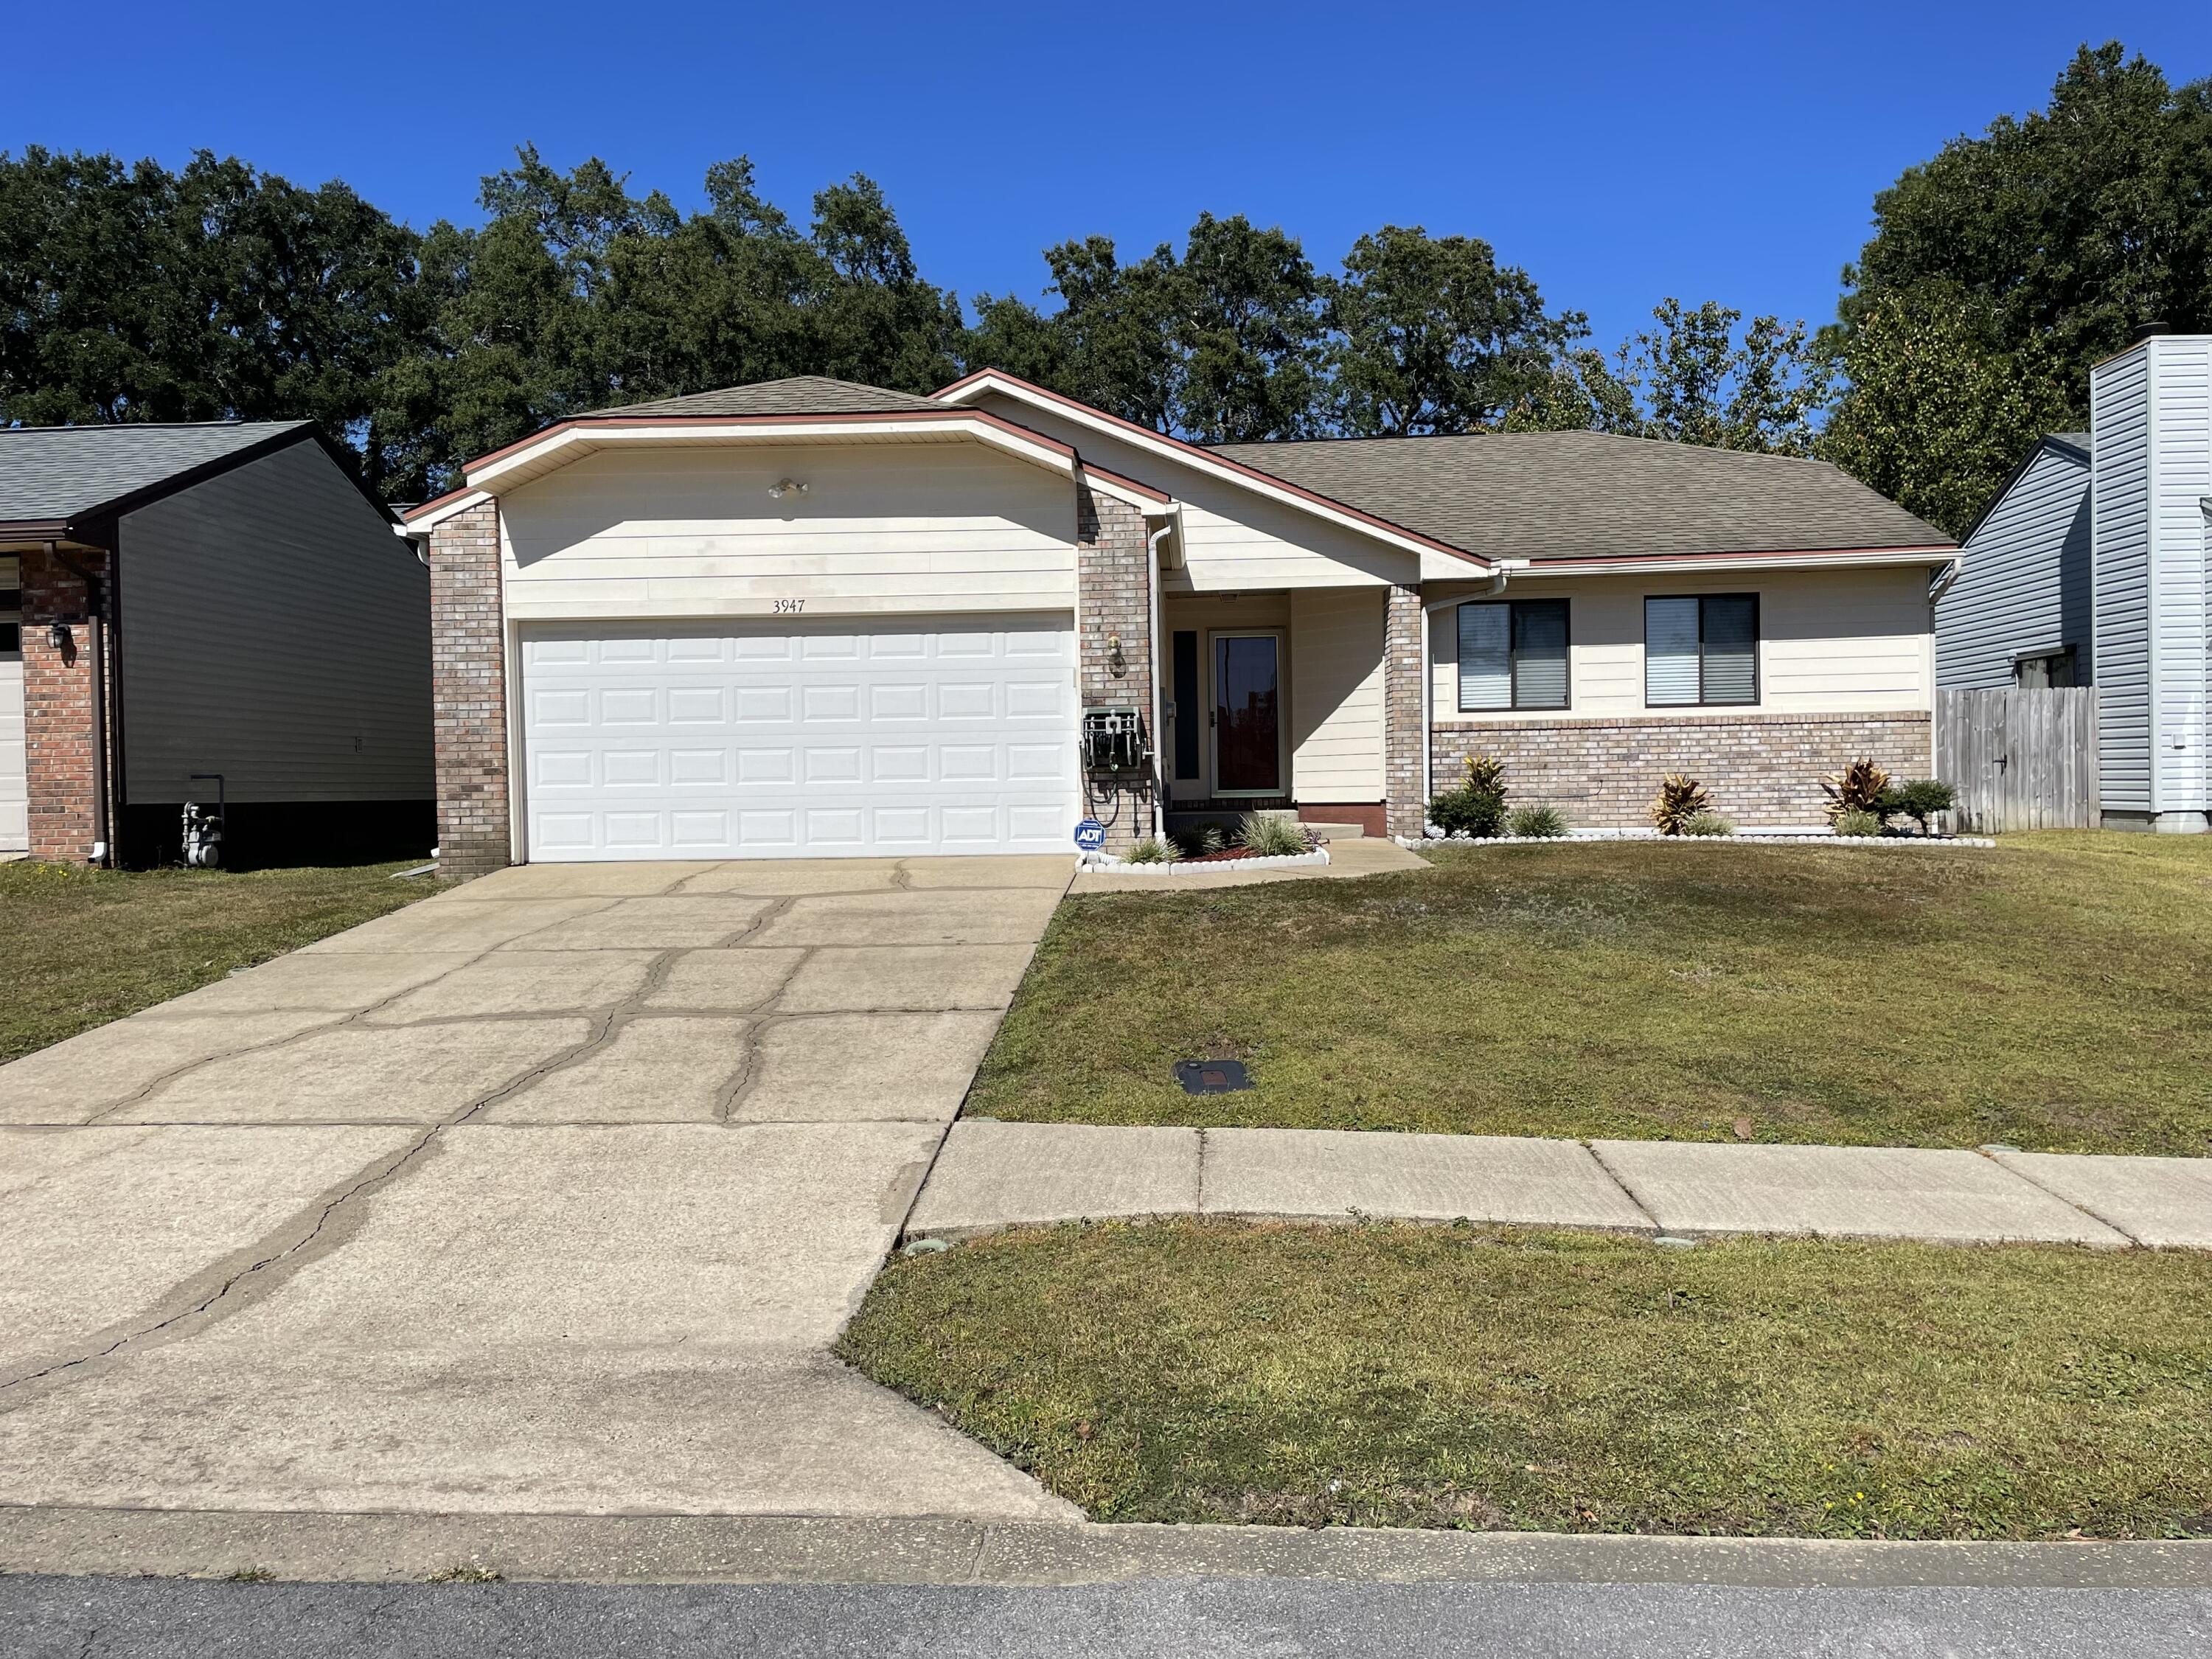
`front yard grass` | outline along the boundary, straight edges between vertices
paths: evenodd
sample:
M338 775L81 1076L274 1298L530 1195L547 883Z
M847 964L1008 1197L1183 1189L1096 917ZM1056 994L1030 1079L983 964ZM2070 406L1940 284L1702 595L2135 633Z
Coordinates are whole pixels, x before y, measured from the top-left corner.
M2184 1537L2212 1535L2212 1262L2190 1254L1735 1239L1678 1252L1626 1237L1370 1224L1332 1228L1205 1221L1025 1229L892 1264L842 1340L844 1357L1034 1474L1099 1520L1382 1525L1900 1538Z
M1996 851L1607 843L1438 850L1429 871L1225 890L1084 896L1060 908L970 1092L969 1114L1026 1121L1388 1129L1542 1135L1968 1146L2002 1141L2035 1150L2207 1155L2212 1141L2212 838L2052 834L2009 838ZM1173 1062L1194 1056L1243 1059L1256 1079L1251 1092L1186 1097L1172 1079Z
M210 982L236 968L258 963L401 907L436 890L433 879L392 880L405 863L230 872L179 869L122 872L17 860L0 866L0 940L5 940L7 994L0 999L0 1061L10 1060Z

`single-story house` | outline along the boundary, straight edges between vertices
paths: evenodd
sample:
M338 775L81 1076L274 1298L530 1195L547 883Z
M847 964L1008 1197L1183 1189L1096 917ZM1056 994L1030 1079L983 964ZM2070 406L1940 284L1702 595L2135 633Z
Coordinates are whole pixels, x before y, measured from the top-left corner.
M428 574L344 458L309 423L295 422L0 428L0 851L51 860L147 865L178 859L185 803L223 804L224 863L286 861L427 853L433 841Z
M568 418L467 466L465 486L409 514L404 532L428 542L433 581L441 857L462 872L514 861L1068 851L1076 823L1095 816L1122 847L1175 814L1267 809L1377 834L1421 834L1426 799L1476 750L1501 757L1516 799L1552 801L1578 827L1638 826L1663 774L1692 771L1745 827L1824 823L1819 776L1863 754L1910 775L1928 771L1934 674L1929 582L1956 551L1934 528L1825 464L1582 433L1196 446L988 369L926 396L803 377Z
M1937 685L1943 690L2096 687L2099 799L2106 827L2191 833L2212 827L2212 759L2206 700L2212 687L2212 627L2208 627L2208 568L2212 568L2212 337L2148 332L2131 347L2092 369L2091 432L2051 434L2036 443L1964 538L1960 569L1936 600Z

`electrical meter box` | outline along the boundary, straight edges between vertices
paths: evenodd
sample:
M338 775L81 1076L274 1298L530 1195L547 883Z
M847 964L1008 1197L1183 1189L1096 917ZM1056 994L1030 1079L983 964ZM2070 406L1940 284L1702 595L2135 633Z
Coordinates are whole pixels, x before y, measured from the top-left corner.
M1085 768L1095 771L1132 770L1146 767L1152 752L1142 715L1137 710L1101 707L1084 710L1082 736Z

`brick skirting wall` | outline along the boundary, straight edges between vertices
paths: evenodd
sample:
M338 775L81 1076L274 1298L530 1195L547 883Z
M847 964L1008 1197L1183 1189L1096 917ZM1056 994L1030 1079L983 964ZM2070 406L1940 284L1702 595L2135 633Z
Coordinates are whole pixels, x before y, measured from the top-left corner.
M1155 746L1159 735L1152 730L1152 600L1145 520L1135 507L1095 492L1079 480L1077 500L1076 574L1079 693L1083 707L1117 708L1139 712ZM1152 768L1084 772L1085 811L1106 824L1108 850L1120 854L1152 832L1158 761Z
M461 511L433 527L429 536L433 660L434 734L441 872L470 878L511 863L510 801L503 626L496 503L489 501Z
M1827 822L1820 781L1855 758L1869 757L1900 781L1931 774L1931 714L1918 711L1871 714L1738 714L1438 724L1432 733L1434 785L1439 792L1457 783L1466 756L1486 753L1503 761L1510 804L1552 804L1577 829L1650 828L1649 805L1664 775L1685 771L1704 783L1717 811L1742 827L1817 827Z

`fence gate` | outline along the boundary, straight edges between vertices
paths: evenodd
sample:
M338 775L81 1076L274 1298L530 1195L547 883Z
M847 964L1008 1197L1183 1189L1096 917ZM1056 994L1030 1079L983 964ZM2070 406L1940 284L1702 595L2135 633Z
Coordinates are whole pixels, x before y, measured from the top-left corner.
M2098 693L2094 687L1940 690L1936 695L1935 742L1936 775L1957 790L1955 821L1960 831L1983 833L2057 828L2096 828L2099 824Z

